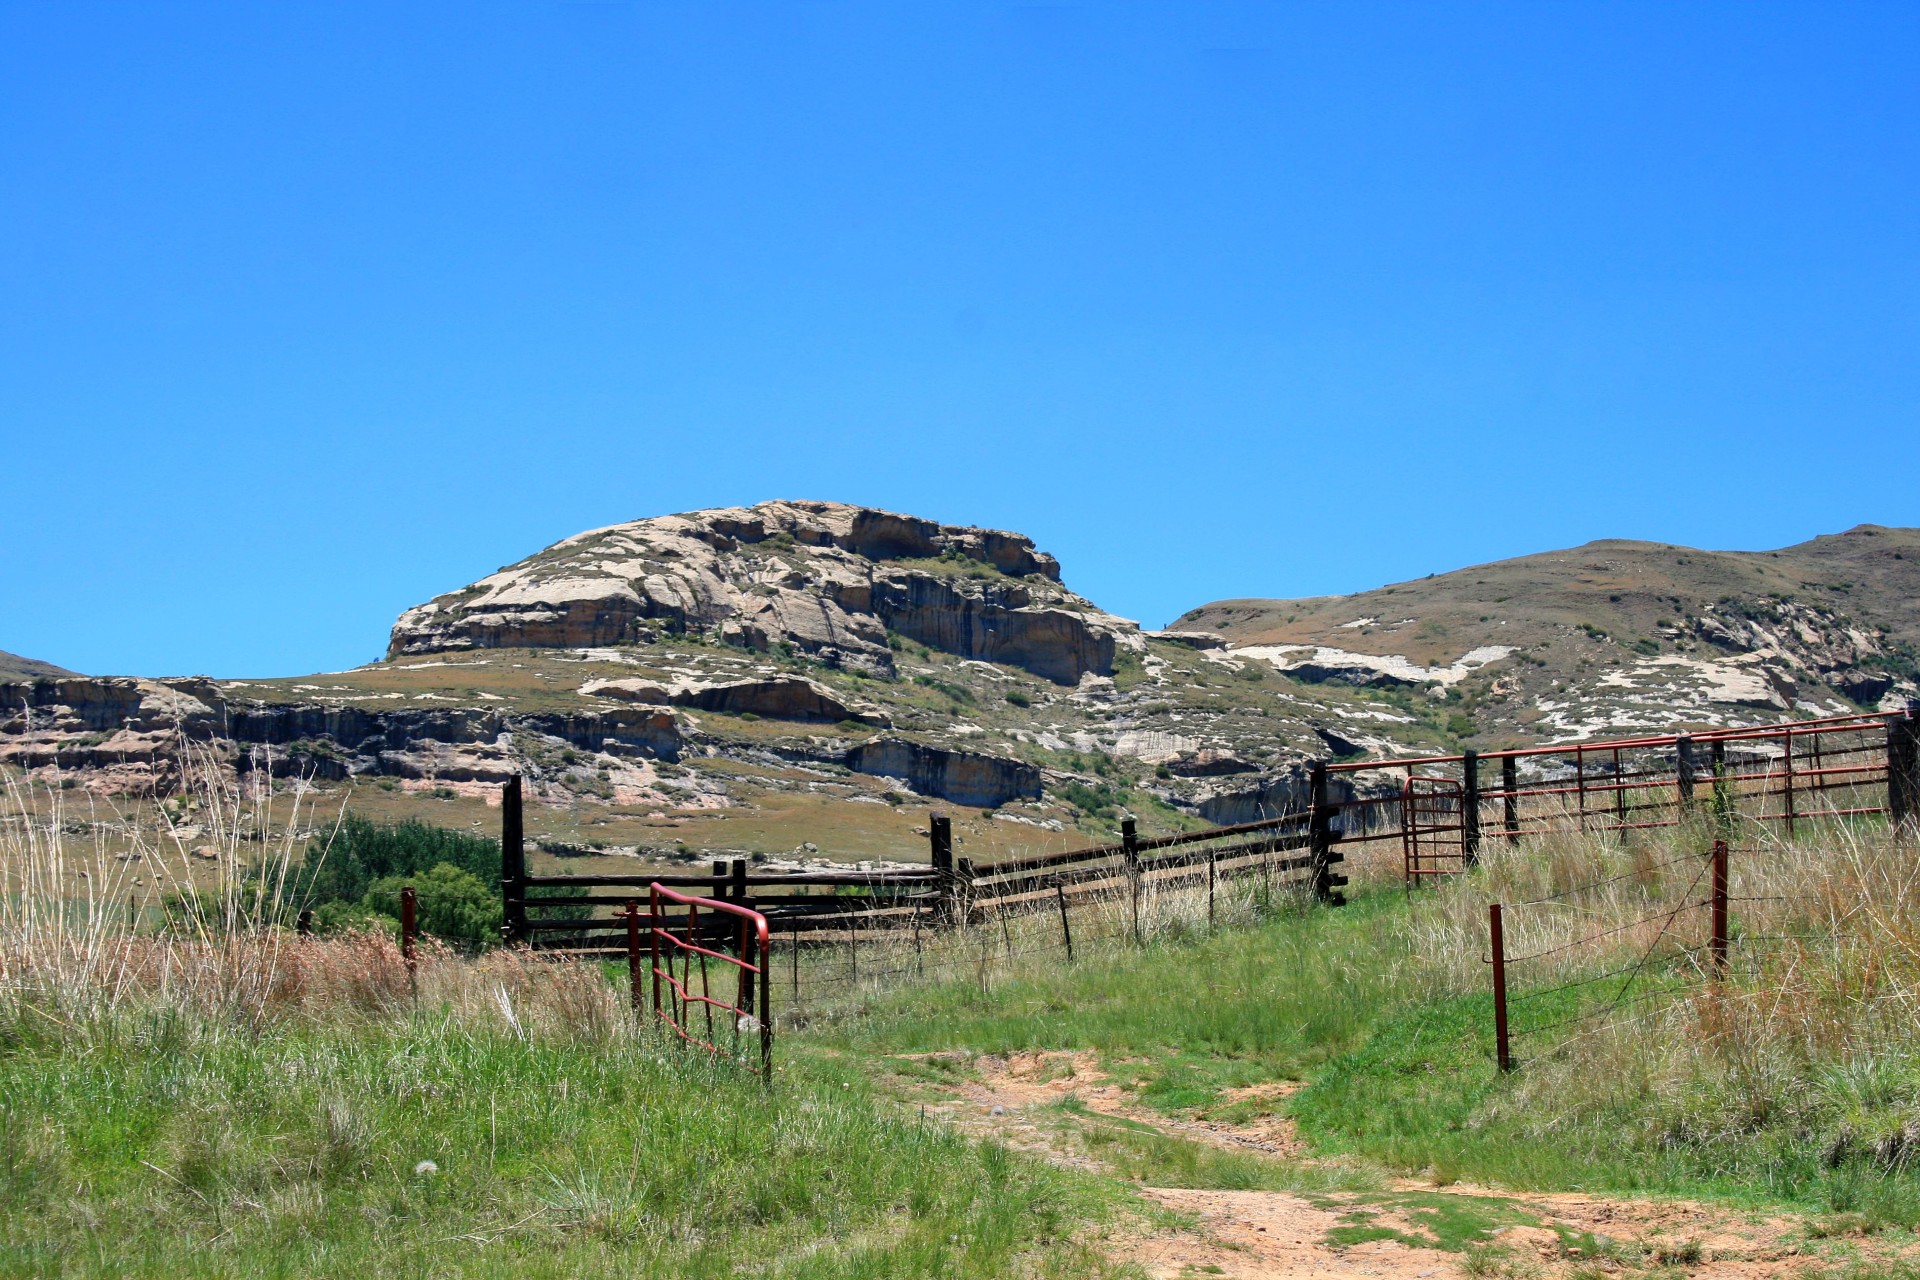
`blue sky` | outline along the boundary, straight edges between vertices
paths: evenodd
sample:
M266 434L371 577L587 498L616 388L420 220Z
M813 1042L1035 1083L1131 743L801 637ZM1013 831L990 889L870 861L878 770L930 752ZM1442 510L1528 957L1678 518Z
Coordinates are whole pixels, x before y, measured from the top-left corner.
M1862 522L1920 525L1914 462L1920 386L1920 7L1834 4L851 5L540 3L358 6L0 3L0 412L9 493L0 507L0 647L91 672L297 674L375 659L396 612L583 528L672 511L790 496L841 499L1032 533L1083 593L1154 626L1216 597L1333 593L1611 535L1729 548L1774 547Z

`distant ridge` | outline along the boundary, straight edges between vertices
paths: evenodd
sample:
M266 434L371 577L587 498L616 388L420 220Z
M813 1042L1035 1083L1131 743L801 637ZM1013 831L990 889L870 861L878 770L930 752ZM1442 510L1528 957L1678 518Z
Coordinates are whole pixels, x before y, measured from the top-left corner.
M0 680L18 680L50 677L71 676L77 673L50 663L6 652L0 650Z

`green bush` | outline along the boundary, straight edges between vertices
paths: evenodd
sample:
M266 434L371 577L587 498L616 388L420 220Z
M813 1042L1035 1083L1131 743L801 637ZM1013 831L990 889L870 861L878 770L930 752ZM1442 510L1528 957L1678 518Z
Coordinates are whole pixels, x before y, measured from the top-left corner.
M410 820L394 825L377 824L349 814L330 838L309 843L294 895L301 906L318 907L327 902L359 903L376 880L394 876L418 875L446 863L483 881L497 883L501 874L501 853L497 840Z
M479 943L498 938L504 910L499 893L477 877L448 863L440 863L423 874L385 877L371 884L360 905L369 912L399 918L401 889L411 883L416 890L417 920L420 931L448 940Z
M1005 693L1005 701L1012 705L1021 708L1027 708L1031 706L1031 699L1025 692L1014 690Z

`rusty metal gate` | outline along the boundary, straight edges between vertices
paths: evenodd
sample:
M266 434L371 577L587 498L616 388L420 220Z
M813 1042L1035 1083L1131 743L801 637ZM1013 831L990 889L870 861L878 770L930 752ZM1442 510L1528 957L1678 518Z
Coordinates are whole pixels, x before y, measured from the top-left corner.
M1464 790L1461 781L1443 777L1409 776L1402 787L1401 807L1404 872L1407 883L1412 886L1422 878L1459 873L1468 865L1465 843Z

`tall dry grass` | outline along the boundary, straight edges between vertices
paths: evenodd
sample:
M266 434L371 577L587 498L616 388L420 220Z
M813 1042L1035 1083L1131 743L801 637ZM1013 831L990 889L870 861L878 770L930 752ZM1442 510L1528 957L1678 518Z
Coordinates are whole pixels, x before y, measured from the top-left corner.
M1920 1160L1920 858L1914 836L1874 823L1830 818L1788 837L1774 825L1745 821L1732 834L1729 862L1731 943L1724 971L1708 952L1711 829L1701 826L1628 841L1566 834L1491 851L1480 871L1416 902L1408 925L1418 960L1408 970L1433 995L1485 993L1489 980L1487 903L1503 902L1509 957L1536 957L1509 964L1516 1052L1524 1067L1503 1107L1528 1127L1550 1131L1600 1116L1632 1118L1618 1139L1656 1150L1719 1151L1731 1162L1840 1166L1853 1154L1890 1173Z
M302 832L339 816L311 814L308 789L297 779L274 784L266 768L238 775L195 744L181 741L178 790L142 805L117 804L61 783L59 774L0 776L0 1001L0 1018L31 1020L85 1035L131 1010L165 1007L205 1028L255 1031L278 1019L399 1019L424 1006L441 1016L522 1036L563 1035L600 1039L624 1033L634 1022L616 991L592 965L502 951L468 958L423 938L409 967L392 935L375 931L302 938L291 928L285 904Z

